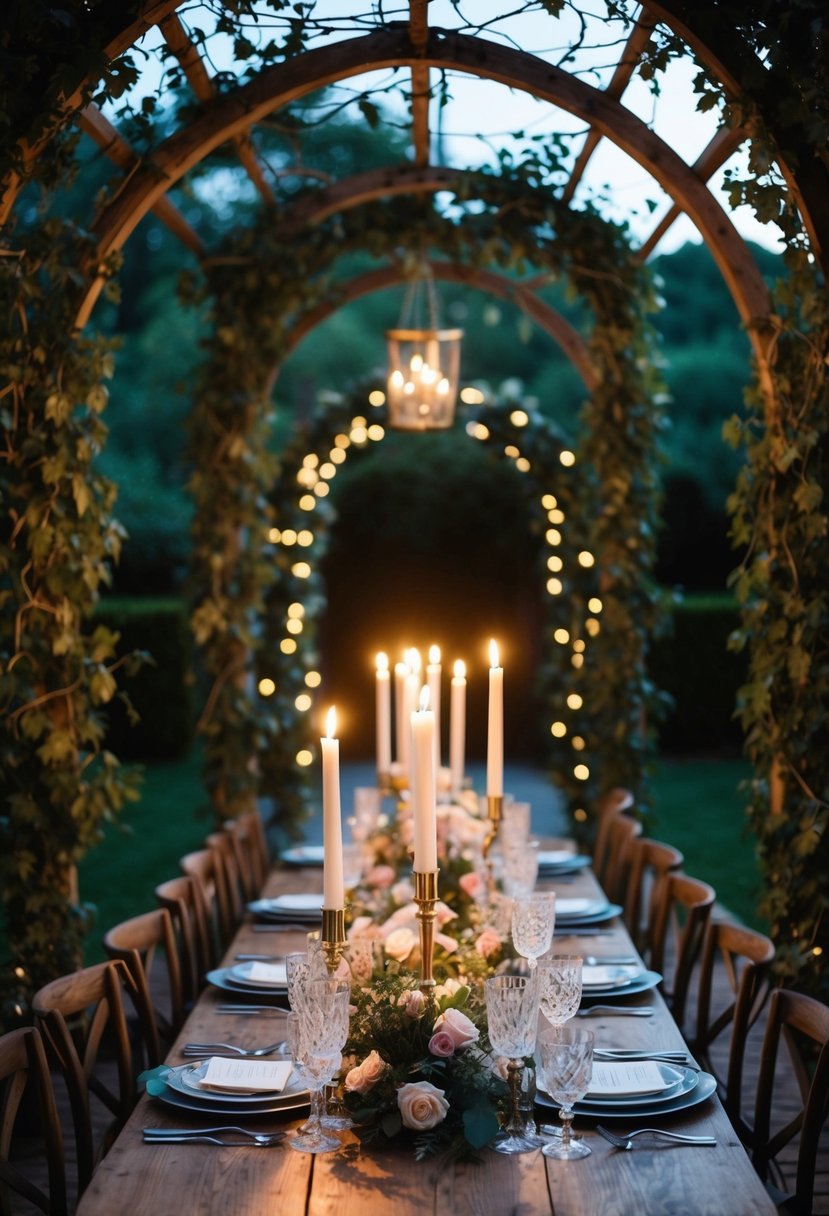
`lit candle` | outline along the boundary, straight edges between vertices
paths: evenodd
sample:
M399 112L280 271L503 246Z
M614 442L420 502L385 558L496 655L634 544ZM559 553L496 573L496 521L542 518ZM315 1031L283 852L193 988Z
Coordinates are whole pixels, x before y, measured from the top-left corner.
M496 642L492 639L490 646L488 721L487 773L486 792L488 797L503 797L503 669L499 664L499 654Z
M462 789L465 763L465 725L466 691L465 664L462 660L457 660L454 665L454 675L451 682L450 715L450 760L451 788L453 795L457 796Z
M434 741L435 719L434 714L429 708L429 688L425 686L420 690L419 707L411 716L412 769L411 774L411 787L414 829L414 870L420 872L431 872L437 870L436 813L436 789L434 759Z
M336 727L336 714L333 706L328 712L326 723L326 736L321 739L323 790L323 840L324 852L323 907L327 909L343 908L345 901L344 889L339 760L339 740L335 737Z
M389 774L391 765L391 710L390 677L387 654L381 652L376 655L376 760L378 773Z
M394 669L395 681L395 709L396 731L396 759L402 770L407 768L410 723L405 712L405 691L406 679L409 673L408 665L404 662L397 662Z
M410 648L405 653L407 669L404 685L403 707L405 755L399 757L404 773L411 777L411 716L418 708L418 697L421 684L421 661L419 652L414 648Z
M441 651L437 645L431 645L429 652L429 662L427 666L427 682L429 690L429 700L430 706L435 716L435 767L437 772L440 767L440 759L441 747L440 743L441 723Z

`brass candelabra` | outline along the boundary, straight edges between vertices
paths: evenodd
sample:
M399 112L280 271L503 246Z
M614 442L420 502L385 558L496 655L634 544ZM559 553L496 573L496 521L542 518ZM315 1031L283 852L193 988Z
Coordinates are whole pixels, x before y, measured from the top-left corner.
M418 908L416 916L418 921L421 967L420 990L428 995L435 986L432 970L433 965L434 931L436 912L435 906L438 898L438 869L426 872L413 871L415 889L414 900Z
M330 909L323 907L322 912L321 947L329 973L332 977L337 971L348 942L345 929L345 907Z

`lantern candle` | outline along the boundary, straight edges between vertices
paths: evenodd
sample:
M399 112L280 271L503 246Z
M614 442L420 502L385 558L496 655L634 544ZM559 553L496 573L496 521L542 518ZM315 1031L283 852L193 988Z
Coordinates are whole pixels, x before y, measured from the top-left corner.
M387 779L391 766L391 710L390 677L387 654L381 652L376 655L376 753L377 773L385 775Z
M411 730L412 760L411 785L414 828L414 870L421 873L437 871L436 811L436 789L434 759L434 739L435 719L434 714L429 708L429 688L425 686L420 691L419 707L411 716Z
M486 793L488 797L503 797L503 669L499 664L499 654L497 644L493 639L490 644L487 769Z
M465 663L461 660L457 660L454 665L454 674L451 683L450 712L450 766L452 795L457 796L462 790L465 764L465 727L466 693Z
M323 906L326 910L343 908L345 901L344 889L339 760L339 740L335 737L336 727L336 714L333 706L328 712L326 726L326 736L321 739L323 791L323 845L324 851Z
M437 645L432 645L429 651L429 662L427 666L427 681L429 692L430 706L435 716L435 769L437 774L440 768L441 750L440 738L441 730L441 651Z

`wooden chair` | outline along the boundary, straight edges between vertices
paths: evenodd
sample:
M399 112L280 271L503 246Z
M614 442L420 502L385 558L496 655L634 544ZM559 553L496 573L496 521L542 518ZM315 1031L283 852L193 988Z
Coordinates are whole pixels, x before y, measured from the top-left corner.
M648 962L650 967L664 975L669 934L673 937L674 953L672 982L669 988L663 980L663 993L670 1006L677 1025L682 1028L691 976L702 945L703 936L716 898L714 889L706 883L679 873L669 872L658 882L654 897L653 929L648 944Z
M702 946L698 989L695 1033L688 1043L703 1067L717 1078L719 1094L733 1126L743 1140L748 1141L749 1131L741 1113L743 1068L748 1034L763 1009L769 990L768 974L775 952L774 944L765 935L729 922L709 921ZM715 1015L712 1011L715 969L725 973L733 1001ZM712 1057L712 1049L727 1027L731 1027L726 1068L717 1067Z
M206 973L218 964L220 953L218 938L208 923L208 913L201 890L193 878L183 875L159 884L154 893L157 903L170 914L178 950L184 1007L186 1011L193 1005L203 986Z
M593 846L592 867L598 881L604 885L609 854L609 835L613 821L616 817L633 808L634 798L632 792L621 787L614 787L601 796L597 804L596 817L596 829Z
M48 1065L41 1036L36 1028L28 1027L10 1031L0 1038L0 1216L8 1216L12 1211L11 1192L22 1197L48 1216L65 1216L68 1210L63 1141ZM22 1097L28 1086L30 1095L36 1095L39 1118L39 1132L42 1137L48 1181L48 1192L26 1174L9 1160Z
M66 1084L72 1116L77 1153L78 1186L80 1195L89 1183L98 1160L105 1153L131 1113L137 1099L136 1076L138 1071L129 1034L123 993L126 989L134 999L135 984L124 962L117 960L94 965L48 983L32 999L36 1022ZM139 1023L144 1032L143 1051L151 1068L162 1061L153 1054L154 1046L143 1022ZM99 1103L108 1122L101 1129Z
M806 995L781 988L772 992L763 1043L756 1096L752 1145L753 1164L781 1211L805 1215L812 1213L818 1144L829 1106L829 1007ZM796 1116L775 1132L771 1132L772 1104L779 1044L781 1033L786 1041L793 1068L798 1081L803 1104ZM794 1194L779 1189L784 1183L775 1159L782 1149L799 1134ZM815 1062L807 1063L801 1048L802 1043L816 1045L819 1050ZM777 1183L769 1182L770 1173L777 1174Z
M269 860L266 837L261 817L257 809L252 809L226 822L224 828L230 839L246 902L256 898L260 895L269 870Z
M102 942L109 958L124 960L137 986L136 1001L142 1011L141 1016L154 1028L156 1040L163 1038L168 1048L185 1019L179 952L170 912L163 906L113 926L106 934ZM163 955L163 974L156 964L159 955ZM158 1054L162 1054L158 1043Z
M624 903L631 863L632 851L637 837L641 836L642 829L641 822L623 813L612 818L607 836L608 844L604 880L602 885L609 900L618 903Z
M667 873L681 869L684 859L682 854L672 846L647 838L641 837L631 842L626 888L623 895L624 919L629 932L638 949L647 941L653 919L655 898L661 878Z
M205 848L218 852L218 862L219 880L223 889L220 899L224 899L226 922L225 930L230 934L226 940L233 936L244 915L246 900L244 881L239 867L236 850L230 833L226 829L210 834L205 841Z
M180 859L181 870L194 881L196 898L201 904L201 914L210 934L214 936L221 953L230 941L236 928L237 922L231 909L231 898L227 883L227 871L221 849L214 847L209 847L189 853Z

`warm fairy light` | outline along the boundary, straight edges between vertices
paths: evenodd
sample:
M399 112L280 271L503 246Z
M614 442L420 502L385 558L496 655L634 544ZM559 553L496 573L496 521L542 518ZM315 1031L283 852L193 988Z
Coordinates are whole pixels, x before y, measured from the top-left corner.
M367 420L363 415L358 415L352 418L351 423L351 428L364 428L367 424Z
M271 678L265 677L260 680L258 684L258 691L261 696L266 697L273 695L276 689L275 683Z
M553 554L547 560L547 568L553 572L560 572L563 568L563 559L558 555Z
M521 472L525 473L530 471L531 467L530 461L525 457L519 457L515 462L516 469Z
M307 749L301 749L296 755L296 762L299 766L304 767L310 766L313 761L313 755L311 751Z
M385 437L385 429L381 424L373 423L367 429L367 433L368 439L374 442L379 442Z
M582 653L585 649L585 643L583 639L575 639L573 642L573 648L574 652L578 653Z
M561 580L557 578L551 578L547 581L546 586L547 592L551 595L557 595L561 594L563 587Z
M588 602L588 608L591 613L598 614L602 611L603 603L598 597L592 597Z
M599 621L594 618L586 618L585 625L586 630L591 637L595 637L599 634L601 626Z
M430 694L428 685L422 685L420 690L418 703L420 712L424 712L429 709L430 699Z
M314 493L316 496L321 498L327 496L330 488L328 483L320 480L314 488Z
M296 635L302 633L303 629L303 621L297 618L291 618L286 623L286 628L288 633Z
M365 426L355 426L350 433L350 437L355 444L364 444L367 440L367 430Z
M456 660L454 663L454 677L457 679L463 679L466 675L466 667L463 660Z
M292 602L287 609L287 614L288 618L302 618L306 612L303 604L299 602Z
M316 506L316 498L311 494L305 494L299 500L299 506L301 510L306 511L314 510Z
M567 697L567 704L569 708L576 710L581 708L583 704L583 699L581 695L577 693L570 693Z
M310 577L311 571L311 567L308 562L301 561L295 563L291 568L291 573L298 578L306 578Z
M281 537L281 533L279 529L275 527L271 527L268 532L268 538L269 542L274 544L279 543Z
M316 468L319 463L319 456L315 453L312 452L305 455L303 459L303 466L312 469Z
M567 733L567 727L565 723L557 720L556 722L552 723L550 729L553 736L557 738L563 738Z
M588 817L586 810L583 808L577 808L573 813L574 819L579 822L586 822Z
M560 509L556 508L549 511L548 514L548 519L550 523L559 525L565 522L565 515Z
M387 672L389 668L389 662L388 655L384 652L378 652L376 656L376 670L379 672Z
M291 546L295 544L297 539L297 532L293 529L283 529L282 534L281 541L284 546Z
M577 780L584 781L588 779L590 775L590 770L585 764L577 764L573 770L573 775Z
M594 565L595 561L594 555L588 551L585 550L578 553L578 561L581 566L585 568L590 568Z
M322 464L319 469L319 473L320 477L326 480L330 480L336 474L336 467L332 462L328 461Z
M556 546L560 544L562 539L561 534L557 529L551 528L546 531L545 538L548 544L552 546Z
M813 947L812 952L813 957L820 957L824 951L820 945Z
M310 547L313 543L314 537L313 533L308 529L302 529L297 534L297 543L302 547Z
M561 464L565 467L570 467L575 464L576 459L573 452L565 449L560 453L559 458Z
M485 398L483 392L478 389L471 386L467 386L460 390L460 399L464 404L471 405L476 405L483 404Z
M349 447L351 442L350 438L345 434L341 433L335 436L334 443L335 447L342 449L345 449Z
M295 653L297 649L297 641L293 638L283 638L280 643L280 651L286 655Z
M554 640L560 644L567 644L571 638L568 630L563 628L557 628L554 632Z
M336 465L342 464L346 461L347 457L346 451L338 447L330 449L329 456L330 462Z
M320 673L315 670L309 670L305 676L305 685L311 688L315 688L319 686L322 678Z
M499 650L497 642L492 638L489 643L490 668L497 668L500 666L499 657Z
M520 454L519 448L512 444L507 444L504 449L504 454L511 458L517 458Z
M571 740L571 745L574 750L581 751L585 749L585 740L580 736L573 736Z
M579 669L583 666L584 660L584 655L581 653L576 653L571 656L571 666L575 669Z
M437 664L441 662L441 651L439 645L431 645L429 651L429 664Z
M299 693L295 699L295 706L298 711L304 712L310 709L312 704L312 697L307 693Z
M299 485L305 488L310 489L314 487L318 480L318 474L316 469L304 467L297 472L296 479Z
M510 412L510 420L513 425L517 427L522 427L527 425L529 421L529 415L523 410L517 409Z
M368 399L369 403L372 407L380 407L385 403L386 399L385 393L381 390L374 390L369 393Z
M488 428L483 423L477 422L469 422L466 427L467 433L473 438L483 441L489 438L490 433Z
M554 509L557 507L557 498L551 494L543 494L541 501L542 506L547 510Z
M326 738L331 739L336 738L336 727L337 723L335 706L331 706L328 711L326 717Z

